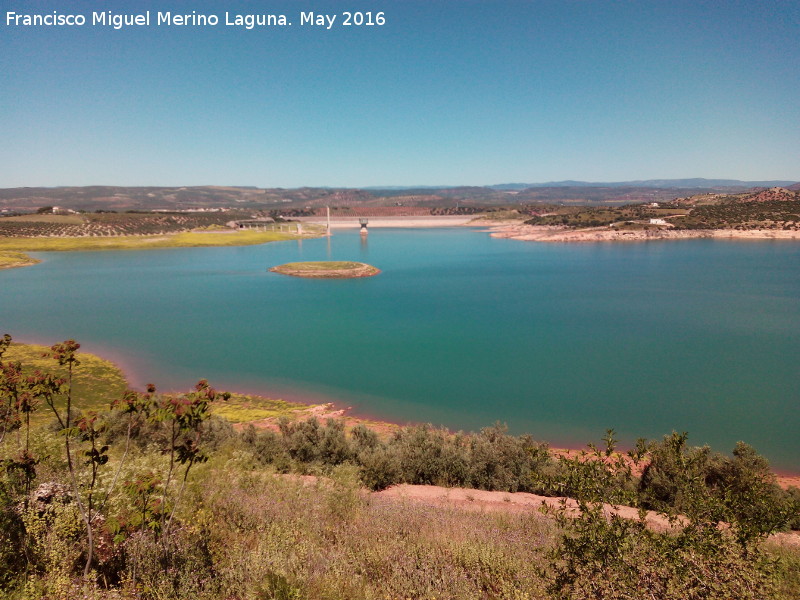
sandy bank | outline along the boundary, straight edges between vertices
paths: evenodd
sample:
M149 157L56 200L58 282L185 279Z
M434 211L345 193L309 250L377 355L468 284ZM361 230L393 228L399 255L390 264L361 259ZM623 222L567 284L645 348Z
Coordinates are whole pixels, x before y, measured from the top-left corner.
M603 227L580 229L570 229L554 226L538 226L517 224L494 227L490 229L492 237L528 241L551 242L567 242L642 241L707 238L724 239L745 239L760 240L771 239L794 240L800 239L800 231L768 230L673 230L669 229L657 230L621 230Z

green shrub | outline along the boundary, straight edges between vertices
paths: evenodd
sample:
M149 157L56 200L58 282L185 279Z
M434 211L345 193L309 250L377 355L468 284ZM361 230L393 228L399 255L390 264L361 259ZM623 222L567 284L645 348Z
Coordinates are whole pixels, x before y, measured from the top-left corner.
M454 436L442 429L435 429L427 424L402 429L396 432L389 443L389 447L396 453L400 478L404 483L450 486L465 486L469 479L468 447L465 436L461 434Z
M320 426L319 422L314 416L304 421L291 422L285 418L279 419L279 428L282 435L285 448L291 458L301 463L313 463L317 462L328 465L334 465L344 463L352 454L349 445L344 433L344 422L331 419L327 421L325 426Z
M786 499L789 510L789 516L787 524L787 527L793 530L800 530L800 488L793 486L786 491Z
M353 446L353 452L358 453L367 450L372 450L377 448L382 445L378 436L377 433L362 423L358 423L351 431L352 442Z
M772 563L755 547L742 547L734 530L721 529L713 525L692 523L675 533L658 533L648 529L643 520L628 520L615 516L607 519L599 506L584 505L578 518L559 516L565 531L549 555L549 590L554 598L576 600L619 600L633 598L651 598L663 600L765 600L775 595Z
M498 423L493 426L482 429L478 435L469 435L469 460L470 472L468 480L469 485L479 489L515 492L520 491L533 491L531 483L535 473L541 471L550 460L547 447L537 443L529 436L511 436L507 434L507 426Z
M797 517L797 511L788 494L777 485L776 478L770 469L768 461L747 444L738 442L733 452L733 458L724 462L720 484L716 491L725 507L726 513L726 520L737 524L741 535L749 539L767 535L785 528Z
M276 462L285 463L288 461L288 456L281 440L277 434L270 430L257 431L252 425L248 425L242 433L242 440L251 451L258 462L264 465L276 463Z
M395 453L384 446L361 450L356 456L356 461L360 468L361 483L368 488L375 491L384 489L401 481L399 461Z
M328 419L324 427L320 428L319 447L319 456L322 463L328 465L340 465L351 459L353 453L344 431L344 420Z
M644 451L644 440L639 440L635 449L628 453L628 457L616 452L615 431L612 429L607 431L604 438L605 446L602 450L590 443L588 451L583 451L573 456L559 456L555 462L543 463L538 471L533 474L533 484L546 495L571 497L585 502L606 502L616 504L636 504L636 492L635 479L632 472L632 464L638 463Z
M726 522L736 524L738 534L747 540L766 535L786 527L797 513L787 493L780 489L766 459L756 453L753 448L741 442L736 445L732 459L711 451L708 447L691 447L687 445L687 435L674 433L651 447L651 461L642 474L638 490L641 504L646 508L687 516L692 519L710 522Z
M5 482L0 481L0 591L7 590L17 584L20 576L24 572L25 558L23 547L25 535L25 528L16 503Z

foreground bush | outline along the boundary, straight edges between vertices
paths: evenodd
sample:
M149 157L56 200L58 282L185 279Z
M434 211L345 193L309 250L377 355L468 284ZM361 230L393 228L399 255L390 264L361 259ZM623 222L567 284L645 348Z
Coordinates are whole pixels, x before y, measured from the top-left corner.
M546 445L538 443L528 436L512 436L499 424L475 434L455 434L426 425L399 428L386 441L360 423L347 436L342 421L329 420L323 425L313 418L300 422L279 421L279 431L257 431L251 426L245 429L241 439L263 465L272 465L280 472L324 474L336 465L352 464L358 467L363 485L376 491L395 484L424 484L512 492L523 491L545 495L638 506L671 514L686 514L720 522L739 522L739 533L746 537L765 535L800 524L800 489L781 490L766 460L745 443L738 443L730 457L711 451L708 447L690 447L687 434L674 433L657 442L640 441L627 455L617 452L613 429L607 432L603 451L593 447L574 456L552 456ZM633 467L641 468L641 478L634 475ZM704 510L705 515L691 515L693 510Z
M553 568L548 591L556 598L575 600L619 600L633 598L650 598L664 600L763 600L776 597L775 566L763 552L754 546L742 546L734 529L721 528L709 523L692 523L671 533L658 533L647 528L643 521L627 520L614 516L609 519L598 508L585 506L577 519L561 519L565 532L549 556Z
M260 432L251 427L245 429L242 439L263 464L272 464L281 471L313 472L314 465L324 469L344 463L356 464L360 469L362 482L371 489L378 490L399 483L439 485L501 491L541 491L534 475L553 464L546 445L536 442L529 436L510 436L505 426L497 425L482 430L477 434L452 434L446 430L423 425L400 428L385 441L362 424L355 426L349 437L345 435L343 421L329 420L323 425L313 417L304 422L279 421L279 434L269 430Z
M280 421L276 432L247 429L240 435L227 423L210 415L210 404L227 398L202 381L188 394L161 395L150 385L145 393L125 391L108 412L81 411L81 397L73 397L72 374L81 366L75 341L54 345L48 353L59 367L46 372L1 359L11 340L5 335L0 342L0 589L8 598L189 599L466 598L511 599L556 597L579 598L792 598L800 589L797 554L786 551L773 566L765 559L761 542L767 534L798 520L798 491L783 492L777 486L765 460L743 444L729 458L686 445L686 436L674 434L655 444L640 443L627 457L615 452L613 431L606 436L606 447L571 457L552 457L546 446L526 436L512 436L499 424L474 434L455 434L426 425L402 428L384 440L362 424L347 433L343 421ZM580 516L574 520L561 511L557 523L540 515L482 514L400 503L369 496L361 485L380 490L394 483L420 483L573 496L580 500ZM598 504L608 500L655 508L675 518L675 531L652 533L639 522L604 518ZM53 416L52 426L34 425L37 411L46 407ZM644 464L641 480L635 477L631 465Z
M797 520L798 508L795 498L796 492L786 492L779 487L766 459L757 454L753 448L741 442L736 445L730 458L711 451L708 447L694 448L687 445L687 435L674 433L651 446L649 460L640 480L638 497L642 507L674 514L683 514L694 520L733 523L737 524L737 534L743 543L791 526Z
M576 518L564 506L554 513L563 530L555 547L549 554L550 566L548 591L556 598L575 600L620 600L629 598L726 600L730 599L759 600L777 597L776 564L768 559L761 544L763 538L784 521L782 498L770 498L774 483L764 470L765 462L743 444L736 447L733 460L718 456L711 457L707 449L690 449L685 446L686 436L674 434L655 446L641 481L644 498L661 491L662 513L670 517L671 530L664 532L653 531L645 522L645 509L641 508L638 521L605 515L601 502L604 486L585 487L579 501L579 513ZM628 481L631 477L631 466L622 460L609 461L614 437L608 435L606 452L598 450L571 465L576 474L597 473L596 479L602 483L615 480Z

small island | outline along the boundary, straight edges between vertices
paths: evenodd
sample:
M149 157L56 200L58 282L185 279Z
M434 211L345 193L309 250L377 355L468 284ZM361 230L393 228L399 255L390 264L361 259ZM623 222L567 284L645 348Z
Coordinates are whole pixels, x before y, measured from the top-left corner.
M381 271L375 267L364 263L348 261L314 261L312 262L292 262L270 268L269 271L297 277L314 278L353 278L368 277L378 275Z

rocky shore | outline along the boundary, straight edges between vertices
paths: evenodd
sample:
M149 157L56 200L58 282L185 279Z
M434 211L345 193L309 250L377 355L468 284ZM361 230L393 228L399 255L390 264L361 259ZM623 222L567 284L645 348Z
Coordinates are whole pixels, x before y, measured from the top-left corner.
M551 242L600 242L611 241L618 242L707 238L726 239L752 239L756 240L773 239L800 239L800 231L782 230L739 230L729 229L707 230L680 230L668 229L628 230L605 227L579 229L551 226L537 226L521 224L496 226L489 229L492 237L528 241Z

